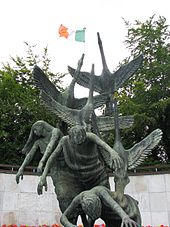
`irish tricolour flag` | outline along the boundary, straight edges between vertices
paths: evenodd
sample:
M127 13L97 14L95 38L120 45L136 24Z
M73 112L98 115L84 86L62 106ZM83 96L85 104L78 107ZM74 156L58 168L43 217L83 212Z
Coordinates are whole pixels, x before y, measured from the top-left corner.
M66 27L61 24L58 31L60 36L61 37L65 37L67 39L74 39L76 41L81 42L85 42L85 28L81 30L72 30Z

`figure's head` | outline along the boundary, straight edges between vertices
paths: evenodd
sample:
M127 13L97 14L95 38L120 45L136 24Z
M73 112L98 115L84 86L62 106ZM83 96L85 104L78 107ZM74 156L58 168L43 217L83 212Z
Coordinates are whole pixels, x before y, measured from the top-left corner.
M102 206L100 198L96 195L94 194L90 194L88 193L83 195L81 205L83 210L86 215L93 220L95 220L99 218L101 216Z
M82 126L77 125L77 126L72 127L69 131L69 137L73 143L80 144L84 142L86 138L86 131L84 127Z
M35 122L32 127L33 133L39 137L43 136L43 131L45 122L41 120L40 120L36 122Z

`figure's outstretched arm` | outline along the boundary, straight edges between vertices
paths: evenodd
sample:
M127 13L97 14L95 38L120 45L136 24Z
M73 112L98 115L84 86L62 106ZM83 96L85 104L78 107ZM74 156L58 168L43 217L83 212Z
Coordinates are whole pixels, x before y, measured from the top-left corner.
M44 154L43 155L43 156L38 165L37 171L38 173L42 173L43 167L45 163L55 148L56 145L57 147L57 142L58 144L59 140L63 135L61 131L59 129L55 128L52 131L52 135L49 143L48 144Z
M107 189L105 190L101 190L99 194L100 198L104 203L105 204L113 210L113 212L118 214L122 219L121 227L125 226L124 225L128 227L129 226L138 227L138 224L129 217L127 213L125 213L125 212L121 207L112 197L108 190Z
M65 210L60 219L61 224L66 227L77 227L77 226L73 224L68 220L75 218L76 216L77 218L79 214L78 209L77 209L80 204L81 194L81 193L75 197L72 201L71 203L66 210Z
M20 178L20 176L22 180L23 178L23 173L25 166L29 164L33 158L38 148L38 141L36 141L33 145L31 149L27 155L26 156L16 175L16 181L18 185Z
M103 148L102 150L101 148L101 153L104 159L104 160L108 166L112 169L114 168L117 169L121 168L121 167L123 163L122 159L120 157L117 152L113 149L106 143L97 136L96 134L92 133L87 133L87 137L96 144Z
M46 188L47 191L46 182L46 178L50 169L51 166L53 162L56 158L61 152L63 147L63 143L64 143L63 139L61 139L58 145L54 151L50 156L48 159L47 163L46 164L43 172L40 178L39 185L38 183L37 191L39 195L42 194L43 188L44 185Z

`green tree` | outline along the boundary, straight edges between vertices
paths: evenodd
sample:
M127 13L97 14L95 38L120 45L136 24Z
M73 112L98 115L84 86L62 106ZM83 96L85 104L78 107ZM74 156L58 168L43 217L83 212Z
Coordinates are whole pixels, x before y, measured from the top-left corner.
M26 43L28 51L26 57L18 57L12 58L11 64L7 63L3 65L3 67L0 71L0 137L0 163L7 164L19 164L23 161L24 155L21 155L20 152L24 145L28 137L32 124L38 120L44 120L51 124L55 126L58 120L56 116L49 111L40 103L39 96L39 90L35 86L32 75L32 70L35 64L40 65L42 69L56 85L60 88L61 85L60 80L64 75L60 74L56 74L51 73L49 68L50 64L47 48L45 48L42 58L35 54L34 53L34 46L31 46Z
M124 135L127 145L130 135L132 135L134 142L140 139L149 132L158 127L162 129L163 133L163 140L157 151L155 157L153 152L154 159L161 158L165 160L164 152L165 150L169 160L170 160L170 45L169 41L170 37L170 32L165 17L159 16L156 20L154 15L144 22L136 20L134 24L131 24L125 20L125 24L127 28L127 34L125 44L130 52L132 59L142 53L144 58L142 67L137 72L128 82L121 91L120 96L120 108L122 114L135 114L135 123L131 130L126 130ZM130 59L126 58L123 63L127 63Z

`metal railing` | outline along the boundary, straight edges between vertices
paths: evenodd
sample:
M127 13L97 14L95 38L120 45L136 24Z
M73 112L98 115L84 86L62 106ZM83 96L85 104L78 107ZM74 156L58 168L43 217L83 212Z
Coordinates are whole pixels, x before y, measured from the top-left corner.
M170 164L157 164L155 165L145 166L141 166L136 169L129 171L129 175L141 175L145 174L143 175L152 174L159 174L170 173Z
M158 165L145 166L139 167L136 169L129 171L129 175L138 175L155 174L159 174L170 173L170 164L156 164ZM14 165L0 164L0 173L16 173L20 167L19 165ZM38 175L37 171L37 167L35 166L26 166L24 170L24 174L37 175ZM113 174L109 172L111 171L108 172L111 174Z
M0 164L0 173L16 173L20 167L19 165L12 165L4 164ZM38 175L37 174L37 167L33 166L26 166L24 170L24 174Z

